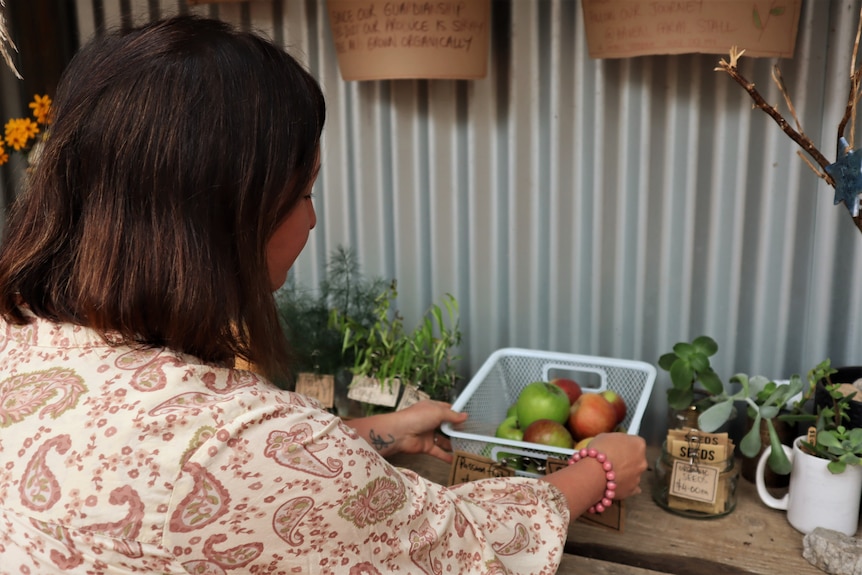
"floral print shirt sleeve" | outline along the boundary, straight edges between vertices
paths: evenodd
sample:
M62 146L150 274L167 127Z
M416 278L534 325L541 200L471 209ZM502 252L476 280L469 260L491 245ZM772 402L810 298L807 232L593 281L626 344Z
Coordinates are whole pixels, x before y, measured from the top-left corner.
M213 367L164 350L144 351L109 347L86 329L40 322L24 327L0 325L0 573L120 573L140 571L213 574L266 573L374 574L379 573L554 573L559 563L569 518L563 495L548 483L526 478L496 478L445 488L412 473L392 466L344 423L304 396L276 389L250 372Z

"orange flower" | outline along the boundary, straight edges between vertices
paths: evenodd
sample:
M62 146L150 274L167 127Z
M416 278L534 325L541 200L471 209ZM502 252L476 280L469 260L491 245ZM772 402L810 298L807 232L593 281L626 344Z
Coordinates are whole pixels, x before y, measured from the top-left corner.
M7 163L9 159L8 153L6 151L1 145L0 147L0 165L3 165Z
M34 97L34 101L29 104L29 106L33 111L33 116L35 117L38 124L47 125L51 124L51 111L52 99L47 95L41 96L37 94Z
M34 138L39 132L39 128L37 123L28 118L16 118L8 121L5 126L5 144L17 151L27 147L30 139Z

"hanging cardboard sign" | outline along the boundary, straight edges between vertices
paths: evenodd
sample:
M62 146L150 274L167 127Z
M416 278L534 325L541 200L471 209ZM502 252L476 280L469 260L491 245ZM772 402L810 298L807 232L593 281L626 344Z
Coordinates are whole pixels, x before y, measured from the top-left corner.
M589 55L593 58L617 58L661 54L700 53L728 54L732 45L744 50L746 57L793 57L802 0L711 0L655 1L645 2L641 0L582 0L583 11Z
M423 79L470 79L486 76L490 33L490 0L438 0L433 2L414 0L391 1L373 0L329 0L327 4L331 29L343 80Z

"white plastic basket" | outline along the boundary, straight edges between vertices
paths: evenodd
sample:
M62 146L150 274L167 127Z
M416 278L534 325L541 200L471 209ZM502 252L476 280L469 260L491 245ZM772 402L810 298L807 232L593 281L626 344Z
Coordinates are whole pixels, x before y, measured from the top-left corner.
M494 352L485 362L453 404L453 410L469 413L468 421L456 427L445 422L441 428L450 438L454 450L477 454L497 459L500 453L517 455L543 460L549 456L567 458L572 454L573 450L519 441L508 440L495 437L496 428L505 418L507 410L517 399L522 389L533 381L549 381L557 376L573 379L580 384L584 393L595 393L610 389L621 395L627 406L627 415L621 425L630 434L637 434L656 378L656 368L650 364L639 361L505 347ZM518 471L519 475L534 476L534 473Z

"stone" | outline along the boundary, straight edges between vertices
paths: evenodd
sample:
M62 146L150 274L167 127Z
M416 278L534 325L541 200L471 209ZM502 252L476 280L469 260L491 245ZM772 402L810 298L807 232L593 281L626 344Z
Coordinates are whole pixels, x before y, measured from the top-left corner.
M803 556L809 563L831 575L862 575L862 541L839 532L818 527L803 537Z

